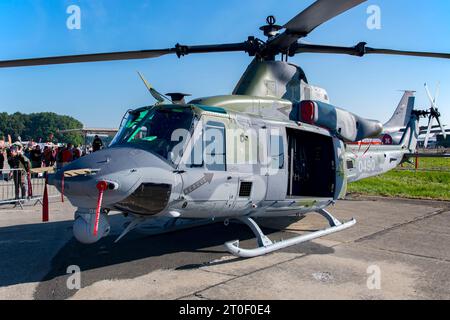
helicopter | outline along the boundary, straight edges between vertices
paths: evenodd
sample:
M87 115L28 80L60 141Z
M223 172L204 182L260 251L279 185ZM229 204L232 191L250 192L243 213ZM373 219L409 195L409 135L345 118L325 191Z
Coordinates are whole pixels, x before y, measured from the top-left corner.
M140 75L150 93L158 103L126 112L116 136L108 148L83 157L48 176L48 183L62 190L76 208L73 232L76 239L85 244L97 243L112 231L108 221L108 212L119 211L132 218L117 240L149 221L163 221L154 233L168 232L210 223L237 221L246 225L254 232L258 246L250 249L240 247L238 239L224 244L231 254L244 258L256 257L347 229L357 224L355 219L343 223L326 209L345 197L348 183L388 172L406 160L406 155L416 150L420 118L440 119L434 107L428 111L409 110L394 116L392 123L402 123L402 133L398 143L362 146L357 142L367 139L379 137L385 129L379 121L366 119L331 104L326 90L309 84L305 73L300 67L289 62L289 58L302 53L344 54L362 57L368 54L402 55L450 59L450 54L370 48L363 41L352 47L306 44L299 41L322 24L364 2L366 0L318 0L281 27L273 16L267 17L267 24L260 28L266 37L265 41L252 36L243 42L222 44L189 46L177 44L174 48L0 61L0 68L151 58L172 54L180 58L190 54L238 52L245 52L253 59L230 95L199 98L186 102L187 94L179 93L161 94ZM313 213L323 216L330 225L325 229L275 242L264 234L257 222L261 218L303 217ZM412 94L407 94L408 103L413 103Z

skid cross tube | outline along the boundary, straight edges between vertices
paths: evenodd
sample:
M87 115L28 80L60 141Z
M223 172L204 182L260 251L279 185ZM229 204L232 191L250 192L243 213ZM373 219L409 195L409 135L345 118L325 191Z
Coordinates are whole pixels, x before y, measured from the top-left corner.
M330 225L330 227L323 230L313 232L309 234L299 236L289 239L274 243L264 234L254 220L249 217L240 217L236 219L250 227L257 238L259 247L252 249L244 249L239 247L239 240L232 241L225 243L225 246L230 253L241 258L251 258L264 255L275 251L289 247L318 238L350 228L356 224L356 220L354 219L344 223L341 222L325 210L321 209L316 212L326 218Z

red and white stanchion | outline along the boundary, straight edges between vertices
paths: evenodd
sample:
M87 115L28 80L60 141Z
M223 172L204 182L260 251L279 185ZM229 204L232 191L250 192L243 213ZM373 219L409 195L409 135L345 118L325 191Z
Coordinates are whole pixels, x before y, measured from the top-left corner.
M98 235L99 222L100 218L101 209L103 197L104 192L106 191L108 187L108 183L104 181L100 181L99 183L98 181L97 188L99 192L96 210L95 222L94 229L93 233L95 237Z
M49 210L48 191L48 187L47 189L48 183L48 175L49 174L45 173L45 180L44 191L42 207L42 221L44 222L48 222L49 220Z

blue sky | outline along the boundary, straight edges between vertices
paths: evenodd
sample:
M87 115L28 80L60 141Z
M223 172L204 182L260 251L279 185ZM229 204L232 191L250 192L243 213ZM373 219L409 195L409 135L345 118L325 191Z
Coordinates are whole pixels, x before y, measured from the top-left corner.
M244 41L249 35L264 37L257 28L265 22L266 15L274 14L282 25L314 1L295 0L103 0L1 0L0 5L0 60L33 57L173 47L178 42L185 44L207 44ZM13 112L30 112L51 111L76 117L88 127L117 127L126 109L154 103L136 74L136 70L143 72L150 82L162 92L177 91L190 92L196 97L230 93L251 59L243 53L192 55L180 60L173 55L157 59L6 69L0 69L0 111ZM304 54L290 59L305 70L310 83L326 88L333 103L365 117L387 121L401 97L400 89L418 90L418 107L430 107L423 86L426 81L434 91L437 82L442 82L439 102L445 123L450 124L450 61L424 58L385 56L367 56L363 58L330 55ZM352 45L364 40L374 47L445 52L450 52L450 0L417 1L407 0L380 0L367 2L318 28L305 41L321 44ZM373 3L381 7L382 30L370 30L366 27L367 7ZM81 30L67 30L67 7L74 4L81 8Z

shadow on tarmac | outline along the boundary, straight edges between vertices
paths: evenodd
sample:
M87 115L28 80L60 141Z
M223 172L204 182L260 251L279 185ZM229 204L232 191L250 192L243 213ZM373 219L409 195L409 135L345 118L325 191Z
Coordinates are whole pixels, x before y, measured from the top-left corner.
M109 279L132 279L156 270L165 269L187 270L209 265L231 263L242 260L237 258L210 263L230 254L223 247L223 243L240 238L242 247L257 246L253 234L247 226L232 223L227 227L218 223L166 234L151 236L138 232L132 232L118 243L113 243L127 220L120 215L114 215L109 218L113 230L110 235L94 245L84 245L77 242L72 236L72 221L28 225L0 228L0 287L24 283L40 282L35 293L36 299L65 299L76 293L67 289L66 282L69 276L66 269L72 265L78 265L82 272L82 288L99 281ZM335 250L313 243L308 243L283 250L287 252L314 254L330 254ZM282 231L263 228L263 231L276 241L294 236ZM292 223L292 220L286 220L286 226ZM277 228L281 227L279 222Z

